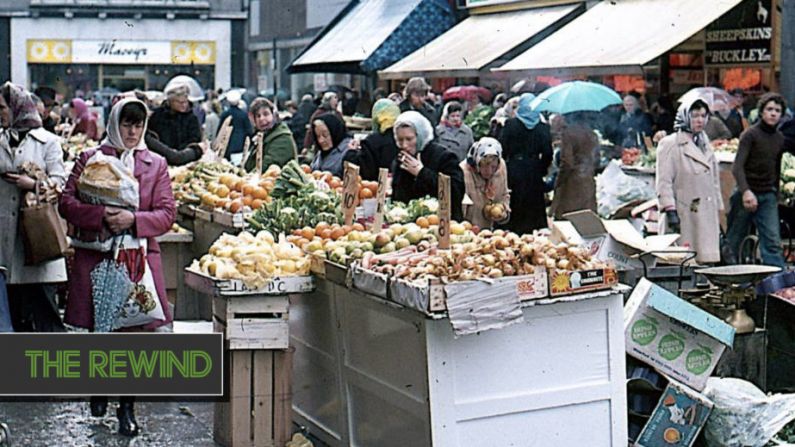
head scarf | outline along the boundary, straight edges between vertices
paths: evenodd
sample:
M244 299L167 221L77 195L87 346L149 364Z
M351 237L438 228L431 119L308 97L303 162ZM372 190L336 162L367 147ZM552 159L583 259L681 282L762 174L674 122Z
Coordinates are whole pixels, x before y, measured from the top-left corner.
M411 127L415 131L417 152L421 152L434 137L434 132L431 124L421 113L414 111L407 111L400 114L395 122L394 127L396 129L403 126ZM397 132L394 137L397 139Z
M484 137L473 144L468 153L467 158L467 163L476 168L482 160L487 156L495 156L499 158L502 156L502 147L498 140L490 137Z
M89 110L88 106L84 100L79 98L75 98L71 101L71 105L76 112L77 120L79 122L86 120L86 121L90 120L92 116Z
M332 149L338 147L345 138L346 136L346 130L344 122L333 113L325 113L316 117L315 121L320 120L328 127L333 146ZM315 134L314 121L311 123L311 131L315 141L317 141L317 138Z
M131 149L126 148L124 144L120 129L120 118L123 107L128 104L135 103L140 104L148 113L145 103L133 97L129 97L119 100L113 107L109 115L106 132L107 136L102 142L102 146L109 146L121 152L120 160L130 169L130 172L134 172L134 152L147 149L144 136L146 131L148 118L145 118L143 130L141 137L137 145Z
M456 125L451 124L449 121L450 108L455 104L463 111L463 106L456 101L451 101L446 104L443 108L441 119L441 121L445 126L452 127L460 127L463 123L463 119Z
M329 91L325 93L324 94L321 101L321 106L331 108L331 101L334 97L338 97L337 93L333 91Z
M7 82L0 88L0 92L7 101L10 115L10 124L7 131L14 139L18 139L19 133L41 127L42 122L35 103L29 92L21 86Z
M401 112L399 106L393 101L389 99L380 99L373 105L372 112L372 120L373 130L382 134L392 127Z
M532 93L525 93L521 95L517 109L516 116L524 125L529 130L530 130L536 127L540 120L540 112L535 111L530 107L530 103L536 98Z
M697 134L694 133L691 128L691 121L690 112L695 108L703 108L707 110L707 121L710 115L709 108L703 100L699 99L696 99L688 103L682 103L678 110L675 118L674 129L677 131L685 132L691 134L695 143L700 149L705 150L708 139L707 135L703 130Z

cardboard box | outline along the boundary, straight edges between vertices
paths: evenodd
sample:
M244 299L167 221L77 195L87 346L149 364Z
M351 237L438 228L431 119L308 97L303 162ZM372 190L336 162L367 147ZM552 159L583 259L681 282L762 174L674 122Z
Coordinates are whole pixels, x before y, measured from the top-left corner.
M552 238L559 241L586 246L594 258L606 262L612 262L618 270L631 270L643 268L643 263L636 255L646 252L666 250L680 237L676 234L653 236L644 238L628 220L603 220L590 210L571 213L565 215L567 221L557 221L552 224ZM659 255L647 255L643 258L648 268L653 268Z
M583 293L604 289L608 289L618 283L618 276L616 270L611 268L604 269L574 271L550 270L549 274L550 278L550 296L559 296Z
M725 348L733 346L735 330L732 326L667 291L642 277L624 307L624 323L627 353L653 367L666 376L679 381L699 391L703 390L707 380L720 359Z
M639 436L635 444L636 447L670 447L675 446L690 447L695 441L700 431L706 422L713 407L713 403L708 398L685 386L672 381L668 385L645 427Z

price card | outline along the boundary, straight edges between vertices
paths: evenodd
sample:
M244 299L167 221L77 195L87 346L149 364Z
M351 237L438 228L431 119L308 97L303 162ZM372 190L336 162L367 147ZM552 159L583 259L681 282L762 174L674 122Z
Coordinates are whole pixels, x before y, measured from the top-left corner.
M359 188L358 174L360 169L359 166L345 161L344 169L343 188L343 200L342 204L344 215L344 221L345 225L352 225L358 196Z
M239 167L244 169L244 167L249 155L250 145L251 140L250 138L246 138L244 143L243 154Z
M256 173L258 177L262 175L263 153L263 145L264 135L261 135L258 139L256 151Z
M233 117L229 116L224 121L221 126L214 142L214 148L217 155L221 158L223 158L226 152L229 141L231 137L232 129L231 122Z
M376 195L377 203L376 210L372 227L372 231L376 232L381 230L383 223L386 193L388 185L388 169L384 168L380 168L379 171L377 197Z
M439 174L438 179L439 220L439 248L444 249L448 249L450 246L450 222L451 216L450 177L443 174Z
M652 139L648 136L644 136L644 143L647 149L647 150L652 149L655 147L655 146Z

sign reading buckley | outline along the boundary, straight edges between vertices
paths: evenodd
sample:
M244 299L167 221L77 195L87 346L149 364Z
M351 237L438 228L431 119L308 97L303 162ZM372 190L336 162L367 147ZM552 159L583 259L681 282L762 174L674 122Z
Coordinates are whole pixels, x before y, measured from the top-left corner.
M745 0L706 28L706 48L705 65L722 65L767 64L771 63L772 17L772 0Z
M108 334L74 333L64 334L43 334L0 334L0 358L4 360L0 372L0 395L80 396L93 395L178 396L219 396L223 394L223 334L116 333Z

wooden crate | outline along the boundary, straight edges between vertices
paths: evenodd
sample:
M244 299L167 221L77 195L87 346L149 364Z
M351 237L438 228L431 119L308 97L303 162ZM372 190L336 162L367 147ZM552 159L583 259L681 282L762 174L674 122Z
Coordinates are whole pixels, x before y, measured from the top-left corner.
M288 318L289 299L287 295L273 296L260 295L239 297L221 296L213 297L213 318L215 331L224 333L225 345L229 350L272 349L287 349L289 345Z
M289 441L291 433L292 392L291 383L293 354L291 350L226 350L226 386L224 399L216 402L214 416L214 440L227 447L282 447Z

